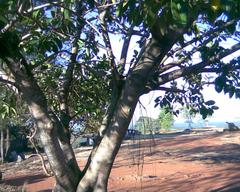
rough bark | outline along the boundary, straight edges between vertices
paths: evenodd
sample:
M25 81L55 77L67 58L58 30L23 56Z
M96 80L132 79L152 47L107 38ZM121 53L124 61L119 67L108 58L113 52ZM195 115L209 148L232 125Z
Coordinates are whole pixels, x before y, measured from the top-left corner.
M57 124L52 118L48 110L48 107L46 99L43 93L40 88L31 74L24 71L21 67L23 64L19 63L11 58L4 58L15 79L19 84L19 89L22 94L23 99L25 100L28 105L29 110L35 121L40 137L42 143L50 164L55 176L57 184L56 187L56 191L75 191L79 178L78 174L71 169L68 165L65 158L64 153L60 146L59 141L57 137ZM22 57L21 62L24 62Z
M126 81L125 85L122 90L121 95L115 109L114 114L107 130L100 144L97 149L95 154L92 158L89 167L84 176L79 183L77 191L79 192L96 191L107 191L107 183L113 162L117 153L119 149L123 138L128 127L135 109L139 96L143 93L144 87L155 65L155 64L162 52L160 46L156 40L152 39L149 44L143 57L139 63L136 67L131 75Z
M59 121L57 117L54 113L50 112L52 120L57 127L57 133L56 135L58 138L59 143L61 148L63 152L63 155L67 164L67 165L76 176L77 179L79 179L80 171L79 166L78 166L74 152L70 142L70 138L68 134L65 134L64 128L62 124Z

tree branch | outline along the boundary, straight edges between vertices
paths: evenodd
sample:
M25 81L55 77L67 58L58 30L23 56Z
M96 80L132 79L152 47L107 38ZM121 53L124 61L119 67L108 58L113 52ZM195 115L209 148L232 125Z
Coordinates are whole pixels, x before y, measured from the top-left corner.
M30 65L30 69L33 69L38 67L47 62L49 62L56 58L58 55L58 54L62 53L66 53L70 55L71 55L71 52L66 50L61 50L57 52L52 54L47 57L46 57L40 61L39 61L35 64L34 65Z
M162 65L159 71L159 73L164 72L175 67L183 68L183 66L181 66L181 62L175 62L177 63L171 62L173 63L169 63L163 66Z
M14 79L12 78L4 72L5 71L0 70L1 74L0 75L0 82L1 82L11 89L14 93L18 94L19 93L18 88L18 86Z
M120 60L120 61L119 65L122 66L122 71L123 69L122 74L124 73L124 72L127 58L129 45L131 40L132 35L134 26L132 26L128 31L128 33L126 39L125 39L123 44L122 49Z
M114 79L115 81L119 79L119 74L116 67L115 61L115 57L113 53L111 44L107 29L107 24L105 20L106 15L107 13L107 9L103 10L99 9L99 17L101 25L102 30L102 34L105 45L107 49L107 52L108 58L110 62L110 66L112 70Z
M48 7L55 5L60 5L58 4L62 2L56 1L48 3L47 3L34 7L32 7L23 13L30 13L34 11L35 11Z
M42 9L50 6L59 4L59 2L58 1L54 1L56 2L46 3L45 4L34 7L31 6L31 8L25 11L21 9L24 7L22 5L24 4L19 5L22 7L18 8L22 10L21 11L19 10L16 12L21 13L22 13L26 15L27 17L27 14L31 13L40 9ZM0 34L2 34L10 30L14 25L17 21L17 19L14 19L12 20L8 23L1 29Z
M184 67L180 65L183 64L186 60L187 59L192 56L192 55L200 50L203 46L208 44L210 42L215 38L217 37L215 35L211 35L211 36L199 45L200 46L195 47L190 51L185 54L183 58L182 58L176 62L171 62L173 63L166 64L162 66L161 64L159 70L160 73L172 68L174 65L180 67ZM179 50L181 50L180 48ZM171 66L168 66L169 65Z
M85 26L81 23L77 22L77 29L75 37L72 42L72 48L71 53L70 62L66 70L65 76L63 80L60 83L59 100L60 98L60 107L61 113L64 117L61 118L64 127L68 127L70 119L69 111L68 106L68 99L70 87L73 79L73 74L76 63L77 56L79 47L78 42L79 39L83 28ZM77 9L76 7L77 12L81 13L82 11L82 4L79 3L76 5ZM76 20L79 20L79 16L78 19Z
M217 28L211 30L201 35L200 35L185 43L183 43L181 47L177 47L177 48L169 52L168 57L172 55L172 53L176 53L176 52L181 50L190 45L197 42L198 41L204 39L204 37L210 37L212 39L211 37L216 37L216 33L218 33L222 31L228 27L237 23L238 21L239 20L236 19L232 20Z
M208 73L219 73L223 71L222 68L205 68L201 70L201 72ZM224 66L224 67L226 71L226 67L227 67L229 71L233 71L238 70L240 69L240 66L225 65Z
M1 82L5 84L7 84L11 86L17 87L16 83L8 80L7 79L3 79L0 75L0 82Z
M208 61L204 61L199 63L192 66L187 67L180 69L175 70L164 74L159 76L158 80L158 84L161 85L184 76L188 75L191 73L198 73L203 71L205 67L215 62L220 60L229 55L239 50L240 50L240 44L236 44L230 49L224 50L223 52L210 58L209 59Z
M182 89L176 88L167 87L155 86L157 87L152 88L154 87L147 87L146 91L145 92L146 94L153 90L158 91L172 92L177 93L185 93L186 91Z
M15 22L16 24L16 20L12 20L8 23L1 29L0 34L2 34L6 32L12 28L14 24Z
M95 2L97 5L98 3L97 9L106 9L113 6L117 5L121 3L120 1L118 2L111 3L104 5L100 5L96 0ZM87 10L85 14L91 13L95 8L91 9L89 9L88 12Z

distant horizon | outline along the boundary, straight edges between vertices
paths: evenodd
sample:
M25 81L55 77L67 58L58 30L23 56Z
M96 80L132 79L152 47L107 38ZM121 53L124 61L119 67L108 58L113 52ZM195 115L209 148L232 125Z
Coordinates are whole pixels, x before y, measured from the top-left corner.
M215 105L219 107L219 109L214 111L213 115L212 116L207 118L208 121L215 122L236 122L240 121L240 110L236 110L240 108L240 99L232 98L230 100L229 96L223 93L217 93L212 85L204 88L203 92L205 100L206 101L210 100L214 100L216 103ZM141 106L140 104L137 105L133 118L133 122L137 121L140 116L144 116L153 118L157 119L160 112L160 107L154 107L155 103L154 101L156 97L162 95L162 92L156 91L154 91L140 97ZM186 119L180 114L179 116L175 117L175 121L182 122L186 121Z
M206 125L200 123L194 122L192 125L193 130L195 128L210 127L225 128L229 127L228 126L226 122L224 121L209 121ZM188 125L188 123L184 122L174 122L173 129L185 129L189 128ZM237 126L240 126L240 121L230 121L233 123Z
M222 121L210 120L206 122L200 121L194 121L193 119L193 124L192 122L191 126L193 129L196 128L212 127L223 128L228 128L228 126L226 122L233 123L237 126L240 127L240 120L230 121ZM189 127L188 122L187 124L186 120L184 121L174 121L173 127L170 129L176 129L181 130L188 129ZM129 127L129 129L135 129L135 126L136 122L132 122Z

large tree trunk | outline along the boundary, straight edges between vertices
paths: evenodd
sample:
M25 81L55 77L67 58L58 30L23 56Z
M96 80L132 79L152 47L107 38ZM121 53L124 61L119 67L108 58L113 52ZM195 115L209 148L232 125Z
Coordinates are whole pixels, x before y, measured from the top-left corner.
M94 191L103 192L107 191L107 183L110 172L116 155L119 149L124 136L127 130L133 114L140 95L144 92L145 85L155 65L156 59L160 60L159 59L161 52L158 42L152 39L148 46L144 55L140 62L131 75L127 80L123 89L119 100L117 104L110 124L103 138L94 155L91 160L91 162L84 176L79 183L77 191L80 192L85 192Z
M70 138L70 133L69 129L68 132L65 124L65 128L63 125L62 127L62 123L59 122L58 119L55 114L51 113L51 115L52 119L57 126L57 133L56 135L58 138L59 143L61 148L63 152L64 158L66 159L67 165L76 176L75 176L78 181L80 177L80 170L78 166L77 162L73 149L71 145Z
M71 167L73 166L72 162L68 162L72 159L70 158L66 158L66 156L60 145L58 138L58 134L57 131L59 130L56 124L49 115L47 108L46 102L43 96L39 98L39 95L42 95L40 90L36 90L38 86L35 84L31 90L34 95L27 95L30 93L22 91L26 94L26 100L28 101L30 100L29 96L32 98L38 94L38 98L36 100L32 99L32 101L29 105L30 110L36 122L37 128L39 129L40 137L42 143L44 147L45 153L46 153L52 169L54 173L56 180L57 185L56 186L56 191L75 191L79 178L79 170L78 166L76 167ZM37 91L34 93L33 88ZM67 165L71 164L71 166Z
M56 191L64 191L68 192L75 191L79 181L80 172L79 168L75 162L76 160L72 150L66 150L65 151L61 148L58 136L58 131L62 129L58 126L62 124L58 122L57 118L53 118L51 113L48 109L47 101L43 93L33 77L27 71L23 71L20 66L26 66L18 61L10 58L6 58L5 61L14 76L16 81L19 82L19 90L21 91L23 99L25 100L28 105L30 112L34 119L39 132L40 138L49 161L51 168L54 173L56 180ZM69 148L72 146L65 144L65 148ZM23 58L21 58L21 62L25 62ZM68 155L63 153L67 151ZM72 155L74 157L68 157Z

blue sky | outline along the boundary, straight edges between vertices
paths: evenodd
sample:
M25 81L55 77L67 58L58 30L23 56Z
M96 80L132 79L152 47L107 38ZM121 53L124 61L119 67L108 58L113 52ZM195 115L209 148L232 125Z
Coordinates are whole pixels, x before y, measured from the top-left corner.
M219 108L220 109L216 110L212 117L208 117L209 121L214 121L223 122L230 121L228 122L235 121L240 121L240 99L235 99L234 95L231 99L230 99L228 95L223 94L225 93L217 93L212 85L209 87L205 87L203 91L204 96L206 100L215 100L216 104ZM133 119L133 121L135 121L141 116L147 116L155 118L157 118L159 113L160 113L160 108L158 107L154 108L154 104L155 104L154 100L161 92L156 91L142 96L140 99L141 102L144 107L138 105L135 112ZM180 115L177 117L175 117L175 121L183 122L186 120Z
M211 87L206 87L203 91L204 96L206 101L209 100L215 100L216 104L219 108L219 110L216 110L212 117L208 121L219 121L223 122L230 121L240 121L240 99L235 99L234 95L230 100L229 96L222 93L217 93L212 85ZM144 107L137 106L133 119L133 123L141 116L147 116L157 118L160 111L158 107L154 109L154 101L157 96L159 96L160 92L155 91L141 97L140 100ZM116 36L110 36L111 42L115 57L119 61L122 44L121 38ZM138 48L138 45L135 43L137 39L135 37L129 47L128 60L129 62L131 59L131 55L133 55L133 50ZM224 62L228 62L230 60L235 57L240 57L240 51L238 51L233 54L223 59ZM230 48L234 44L238 42L230 40L226 42L222 45L226 48ZM184 121L180 114L175 120L178 121ZM199 62L199 58L194 58L194 62Z
M229 122L234 121L239 121L240 123L240 99L236 99L234 95L231 99L230 99L227 93L226 96L223 92L219 93L216 92L213 85L206 87L204 87L203 94L206 101L209 100L214 100L219 108L220 109L216 110L212 117L209 117L209 120L212 121L224 122L229 121ZM142 107L141 111L138 106L135 112L133 121L135 121L142 115L149 116L155 118L157 118L159 113L160 113L160 109L158 107L154 108L154 99L162 93L158 91L154 91L156 92L151 92L150 94L142 96L140 99L141 103L145 106L145 109ZM240 51L238 51L233 54L229 56L224 58L224 62L228 62L230 60L235 57L239 57L240 55ZM176 116L174 120L182 122L185 121L181 116L180 114L177 118ZM228 42L225 46L226 47L231 47L231 43Z

